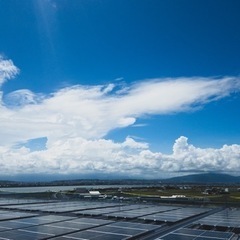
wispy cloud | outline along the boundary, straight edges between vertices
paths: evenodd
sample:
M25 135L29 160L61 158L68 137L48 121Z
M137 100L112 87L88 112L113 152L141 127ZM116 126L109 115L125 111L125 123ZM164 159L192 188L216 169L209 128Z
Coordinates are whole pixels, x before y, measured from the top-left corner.
M12 60L5 60L0 54L0 87L6 81L14 77L19 73L19 69L13 64Z
M64 88L49 95L40 94L36 94L28 90L20 90L10 93L3 98L6 99L0 111L1 116L0 123L0 130L5 136L0 142L0 144L9 144L20 141L41 137L47 137L49 142L54 141L60 138L77 137L81 136L87 139L96 139L104 137L112 130L117 128L121 128L133 125L137 119L147 115L166 114L189 111L203 106L210 101L214 101L227 96L240 89L237 79L233 77L220 78L222 79L199 78L158 79L143 81L139 84L131 85L129 89L123 94L114 93L114 85L100 86L84 86L78 85Z

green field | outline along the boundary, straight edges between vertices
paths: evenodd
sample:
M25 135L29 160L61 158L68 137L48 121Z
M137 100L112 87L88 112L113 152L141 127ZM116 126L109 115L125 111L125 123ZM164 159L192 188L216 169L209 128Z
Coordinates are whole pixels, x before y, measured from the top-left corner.
M105 194L109 194L119 196L131 198L144 198L145 200L154 198L155 200L159 199L159 201L169 199L165 197L170 197L173 195L181 195L186 197L180 200L186 200L186 203L190 201L197 201L195 202L201 201L206 203L215 204L226 204L240 205L240 191L235 187L228 187L228 192L222 192L221 188L212 188L214 191L208 194L204 194L205 186L195 186L188 189L172 188L163 189L155 187L149 188L150 187L140 188L127 188L120 191L114 190L108 190L104 191ZM164 196L165 198L160 199ZM172 200L177 200L176 198Z

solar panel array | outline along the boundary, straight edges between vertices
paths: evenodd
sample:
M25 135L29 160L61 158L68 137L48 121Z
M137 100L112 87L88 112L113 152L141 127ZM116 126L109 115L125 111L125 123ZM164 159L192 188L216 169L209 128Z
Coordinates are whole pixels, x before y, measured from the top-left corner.
M234 233L227 232L213 231L194 229L182 228L180 229L179 229L166 235L156 239L157 240L200 240L228 240L232 238L233 234Z
M71 239L81 239L91 240L89 239L117 240L128 239L134 236L135 237L153 230L160 227L159 226L137 223L123 222L116 222L103 226L101 226L87 230L70 234L63 236L65 237L57 238L52 238L56 240L59 239L66 239L64 240Z
M39 211L49 213L64 213L82 210L98 208L110 207L118 205L115 203L96 202L92 201L91 202L85 201L70 201L66 202L59 202L39 203L34 204L28 205L30 204L13 205L5 206L5 208L10 209L24 210L33 211Z
M51 200L46 200L42 201L44 200L32 199L0 199L0 206L5 205L21 204L26 204L37 203L42 202L46 203L49 202L53 202L53 200L49 201Z
M160 212L164 212L173 210L179 207L158 206L148 206L144 205L135 209L124 211L119 211L111 213L106 213L102 215L104 216L118 218L132 219L142 217L140 216L145 216L153 213Z
M94 236L95 240L97 236L102 237L99 239L128 239L129 237L136 236L140 234L146 233L160 227L161 226L146 224L138 223L120 222L116 222L108 220L101 219L87 218L80 218L67 216L51 215L45 215L41 216L38 216L26 218L11 220L0 221L0 239L23 240L32 239L30 240L39 239L75 239L92 239Z
M3 210L0 210L0 221L4 220L13 219L21 218L22 217L35 216L36 214L27 213L23 212L15 212Z
M156 213L141 217L139 219L155 221L168 222L176 222L202 213L209 211L211 209L203 208L196 208L184 207L186 208L182 208L171 210L173 211L168 211L161 213Z
M181 207L169 206L157 206L138 204L125 205L123 204L107 202L81 201L69 201L65 202L49 202L30 204L19 204L4 206L1 208L16 210L39 211L45 213L67 213L71 212L77 215L96 215L94 216L100 215L105 217L122 218L126 218L130 219L139 218L148 215L158 213L166 212L179 209Z
M145 208L145 206L136 204L134 205L121 205L105 208L91 209L87 210L83 210L74 212L75 214L86 215L101 215L115 212L119 212L132 210L134 209Z
M232 210L230 209L226 209L222 211L206 217L201 219L195 223L198 223L204 225L212 226L227 227L240 228L240 210L235 210L237 209Z
M14 199L9 205L1 198L0 205L0 240L30 240L45 239L66 240L70 239L93 240L100 239L105 240L140 239L142 235L148 234L157 230L161 230L162 226L166 226L165 222L171 224L207 212L212 209L199 207L185 207L169 205L137 204L132 204L113 202L89 201L46 201L46 202L26 200L22 200L17 203ZM181 239L209 239L213 240L230 239L233 233L226 233L218 231L209 231L205 230L199 229L181 228L162 237L157 239L167 240L172 239L176 240ZM193 223L192 227L201 224L205 225L217 224L220 226L228 225L240 227L240 210L225 210L201 219Z

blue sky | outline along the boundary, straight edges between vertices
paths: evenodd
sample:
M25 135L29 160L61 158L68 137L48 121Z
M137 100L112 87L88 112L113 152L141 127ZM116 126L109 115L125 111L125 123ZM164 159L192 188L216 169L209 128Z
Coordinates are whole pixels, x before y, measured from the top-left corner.
M0 0L0 89L2 97L1 104L0 130L2 137L0 144L0 154L3 167L1 172L2 176L25 174L102 174L106 176L117 173L124 176L160 177L169 172L169 176L182 172L221 171L232 173L240 171L240 98L239 94L240 52L240 2L236 0L209 1L195 0L171 0L167 1L155 0L123 0L119 1L101 0L20 0ZM94 151L99 156L92 156Z

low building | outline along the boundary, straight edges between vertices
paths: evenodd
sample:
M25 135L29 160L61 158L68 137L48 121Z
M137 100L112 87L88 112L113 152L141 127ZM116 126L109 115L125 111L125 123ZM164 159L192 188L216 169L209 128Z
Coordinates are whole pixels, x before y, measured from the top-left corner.
M174 195L170 196L160 196L161 199L186 199L188 198L184 195Z
M98 191L89 191L90 196L94 197L98 197L102 194Z

